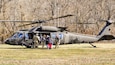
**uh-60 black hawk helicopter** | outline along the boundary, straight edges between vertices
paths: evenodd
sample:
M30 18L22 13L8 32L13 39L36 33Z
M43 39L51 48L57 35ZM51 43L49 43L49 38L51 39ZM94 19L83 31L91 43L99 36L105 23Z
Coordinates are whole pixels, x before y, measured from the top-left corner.
M61 44L66 43L88 43L94 47L96 47L96 46L92 44L94 42L104 40L110 40L115 39L115 36L111 35L110 30L110 26L113 22L114 23L111 19L110 21L110 17L109 15L108 20L102 20L107 23L106 24L103 28L99 33L99 34L95 36L91 36L82 34L76 34L69 32L66 31L66 28L68 27L62 27L46 26L42 26L42 23L44 23L48 21L56 19L61 18L72 16L74 15L64 15L66 16L56 17L58 18L53 18L48 20L42 21L38 20L40 21L33 21L32 23L23 25L22 26L34 24L41 23L41 26L37 26L32 28L28 30L21 30L17 32L13 35L5 40L6 45L7 44L14 45L24 45L28 48L31 48L32 46L33 39L33 35L37 34L41 34L41 35L45 34L50 35L52 39L55 39L56 35L58 35L60 39L60 42ZM16 22L21 22L19 21L13 21ZM32 22L30 21L24 21L27 22ZM94 23L88 23L91 24L96 24ZM86 24L88 24L87 22Z

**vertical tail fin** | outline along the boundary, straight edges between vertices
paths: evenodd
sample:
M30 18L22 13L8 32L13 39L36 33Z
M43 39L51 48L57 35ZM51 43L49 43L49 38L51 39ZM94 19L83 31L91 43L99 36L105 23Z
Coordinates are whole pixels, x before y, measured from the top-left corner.
M111 34L110 31L110 25L112 24L110 20L106 21L106 24L103 28L99 33L97 36L110 35Z
M114 38L114 37L115 36L111 35L110 30L110 26L112 23L112 21L111 20L107 20L106 23L106 24L103 28L99 33L97 36L99 39L100 40L110 40Z

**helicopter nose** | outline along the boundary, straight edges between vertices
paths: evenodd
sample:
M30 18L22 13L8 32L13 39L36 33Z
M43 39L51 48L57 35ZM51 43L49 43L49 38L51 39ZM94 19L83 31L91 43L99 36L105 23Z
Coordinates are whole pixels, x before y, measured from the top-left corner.
M5 40L4 44L5 43L6 44L10 44L10 41L9 40Z

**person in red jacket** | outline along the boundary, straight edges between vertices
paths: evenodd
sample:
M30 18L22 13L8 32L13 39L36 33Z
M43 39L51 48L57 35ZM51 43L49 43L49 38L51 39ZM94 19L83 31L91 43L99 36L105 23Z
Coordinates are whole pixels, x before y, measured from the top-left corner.
M47 48L50 49L52 49L53 45L53 41L49 35L46 39Z

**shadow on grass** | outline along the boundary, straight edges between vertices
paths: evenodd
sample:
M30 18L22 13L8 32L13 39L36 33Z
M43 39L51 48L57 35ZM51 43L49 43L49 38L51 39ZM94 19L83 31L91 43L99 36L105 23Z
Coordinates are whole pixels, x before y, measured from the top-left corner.
M52 49L47 49L46 45L43 49L42 46L40 46L37 48L26 48L25 46L21 46L11 45L0 45L0 49L35 49L46 50L50 50L54 49L55 51L55 44ZM56 49L62 49L69 48L67 49L76 48L74 49L79 48L87 48L85 49L89 48L87 49L91 48L95 48L89 45L84 44L86 45L83 44L66 44L64 45L60 45L59 48ZM100 47L95 47L98 48Z
M0 48L1 49L29 49L38 50L36 49L43 50L51 50L56 48L49 49L47 48L40 48L42 47L38 48L32 48L20 47L10 47L8 48Z

